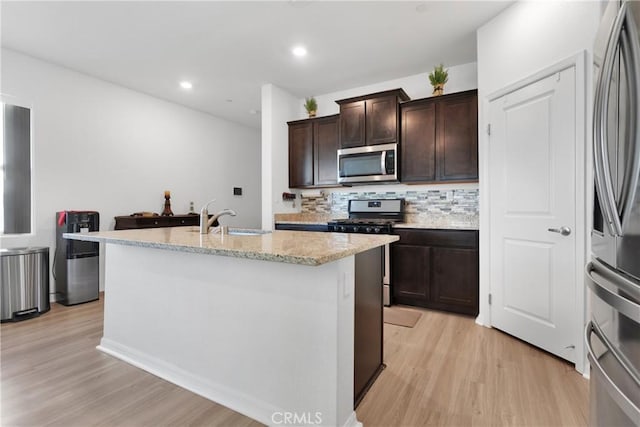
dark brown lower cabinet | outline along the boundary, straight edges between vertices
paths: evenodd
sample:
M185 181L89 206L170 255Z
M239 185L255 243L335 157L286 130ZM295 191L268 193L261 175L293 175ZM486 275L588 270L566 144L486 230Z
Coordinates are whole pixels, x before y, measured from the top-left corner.
M378 247L355 255L355 286L354 341L354 408L358 405L378 376L384 367L383 362L383 302L382 298L383 268L384 257L382 248Z
M430 268L430 254L431 248L417 245L406 245L394 244L392 248L393 282L393 287L394 301L406 304L411 304L415 303L425 307L429 300L429 287L424 285L429 282Z
M472 315L478 315L479 278L478 231L472 230L436 230L406 229L396 231L401 240L392 245L391 259L393 303L397 303Z

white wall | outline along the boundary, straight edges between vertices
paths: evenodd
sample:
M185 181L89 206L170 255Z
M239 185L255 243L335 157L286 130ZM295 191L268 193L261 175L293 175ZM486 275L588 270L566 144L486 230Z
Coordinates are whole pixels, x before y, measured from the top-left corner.
M296 212L291 203L282 201L282 193L290 191L288 187L288 128L287 121L295 119L298 99L284 90L272 84L264 84L262 88L262 98L261 102L262 114L262 229L272 230L273 226L273 213L279 213Z
M318 105L317 115L322 116L335 114L339 113L339 105L334 101L393 89L401 88L408 94L411 99L418 99L432 96L432 87L427 76L433 67L426 67L429 71L396 79L350 89L333 92L326 94L315 95ZM445 66L449 73L448 82L445 86L445 94L469 90L477 88L477 71L476 62L452 66ZM307 118L307 113L303 106L304 98L298 100L298 115L295 119Z
M518 2L480 28L477 33L478 65L478 89L482 94L487 95L577 53L582 50L591 50L600 17L600 3L593 1L531 1Z
M146 95L2 48L2 92L31 105L33 109L33 159L35 228L30 236L3 236L0 247L49 246L52 259L55 246L55 212L62 210L98 210L101 216L101 230L113 230L115 216L141 211L161 212L164 204L163 191L171 190L172 211L176 214L187 213L190 201L195 202L196 210L210 198L217 198L210 211L232 208L239 212L236 218L225 217L227 224L250 227L260 227L260 134L258 129L250 128ZM243 196L233 196L233 186L243 187Z
M489 254L489 211L488 196L491 190L488 179L489 162L488 155L488 139L485 131L487 123L487 97L496 92L566 59L586 51L585 83L581 97L590 105L592 97L592 78L591 53L602 10L600 3L595 1L553 1L517 2L480 28L477 33L478 53L479 139L480 194L484 196L480 198L480 308L479 323L490 325L490 308L486 298L490 291L489 274L490 263ZM578 204L577 232L587 236L587 228L591 185L590 164L590 139L589 135L591 110L588 106L585 110L576 112L584 115L585 128L582 133L585 137L582 146L577 148L585 167L578 169L576 200ZM584 257L588 243L584 243L581 253L577 254L578 264L575 271L581 271L584 264ZM580 360L582 341L578 335L576 368L581 372L584 360ZM582 276L579 275L578 304L583 302Z
M274 213L300 212L300 194L318 193L318 190L293 190L288 188L288 130L287 121L308 118L303 106L305 98L298 98L271 84L262 86L262 128L263 174L263 228L272 227ZM418 74L365 86L318 95L314 95L318 103L318 117L339 113L339 105L334 101L347 98L398 88L403 88L412 100L431 96L432 88L428 79L429 72ZM449 69L449 81L445 87L445 94L468 90L477 88L476 62L454 66L444 67ZM322 190L328 193L336 191L401 191L434 188L442 190L464 188L469 189L478 188L478 183L454 184L416 185L390 184L381 186L358 185L351 187L342 187ZM292 202L282 202L281 195L284 190L298 193L294 208ZM272 174L268 172L269 166L273 168ZM271 175L272 183L267 181ZM273 156L270 161L268 156Z

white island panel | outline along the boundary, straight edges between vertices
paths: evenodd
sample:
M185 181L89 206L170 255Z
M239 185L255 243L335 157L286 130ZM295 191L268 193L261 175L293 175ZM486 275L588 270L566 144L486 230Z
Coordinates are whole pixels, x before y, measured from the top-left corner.
M354 310L354 255L314 267L297 264L264 261L107 243L104 334L99 349L174 383L268 425L277 424L285 412L328 426L359 425L353 410Z

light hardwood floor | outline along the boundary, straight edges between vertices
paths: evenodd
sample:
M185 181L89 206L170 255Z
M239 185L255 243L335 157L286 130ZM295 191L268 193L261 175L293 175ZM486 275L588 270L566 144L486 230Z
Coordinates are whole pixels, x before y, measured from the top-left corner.
M588 382L568 363L497 330L476 325L473 318L423 309L423 314L414 328L407 328L385 324L385 360L387 367L357 409L358 418L366 427L377 426L585 426L588 419Z
M568 364L498 331L477 326L471 318L425 310L414 329L385 324L385 360L388 365L357 409L358 418L367 426L472 426L552 426L587 425L588 383ZM52 310L38 318L16 323L3 323L0 330L0 422L2 426L39 426L44 425L77 426L99 425L104 426L253 426L259 423L100 352L95 349L102 334L102 300L69 308L52 303Z

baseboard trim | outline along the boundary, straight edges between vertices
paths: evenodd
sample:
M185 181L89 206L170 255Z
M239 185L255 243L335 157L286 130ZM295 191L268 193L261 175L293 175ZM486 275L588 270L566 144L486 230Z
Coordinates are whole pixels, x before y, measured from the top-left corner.
M266 425L273 425L272 414L279 412L285 412L286 409L274 407L266 402L256 399L246 394L222 385L201 378L171 364L103 337L96 349L123 361L212 401L231 409ZM358 423L353 424L349 419L345 426L362 426ZM353 417L355 418L355 411Z
M349 417L343 425L343 427L363 427L362 423L357 420L357 415L355 411L353 411Z

